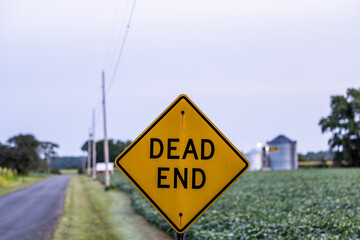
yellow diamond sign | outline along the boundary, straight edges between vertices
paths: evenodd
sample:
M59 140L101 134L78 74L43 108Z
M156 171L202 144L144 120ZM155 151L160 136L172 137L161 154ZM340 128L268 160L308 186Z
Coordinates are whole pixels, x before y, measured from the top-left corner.
M224 193L248 168L249 164L247 160L195 105L186 95L181 95L117 158L115 164L178 233L182 233Z

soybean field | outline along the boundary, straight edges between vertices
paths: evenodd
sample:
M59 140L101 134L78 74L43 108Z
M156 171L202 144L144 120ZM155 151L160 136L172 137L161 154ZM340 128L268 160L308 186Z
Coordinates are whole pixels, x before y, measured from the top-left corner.
M360 239L360 169L307 169L309 170L287 171L247 172L195 222L187 232L187 239L197 240L204 239L316 239ZM111 176L112 183L120 190L127 192L131 195L132 205L136 212L142 215L148 220L173 237L174 232L167 223L147 201L120 172Z

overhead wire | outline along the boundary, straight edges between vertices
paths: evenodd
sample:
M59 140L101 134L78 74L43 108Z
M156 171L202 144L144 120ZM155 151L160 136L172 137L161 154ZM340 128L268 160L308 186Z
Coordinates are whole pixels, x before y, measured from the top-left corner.
M105 61L104 64L103 70L105 70L107 65L109 62L110 56L114 56L111 59L110 64L113 63L115 62L116 54L110 54L112 46L115 45L115 51L116 53L119 46L119 44L115 44L120 41L122 30L126 20L125 21L126 16L126 12L128 8L130 0L126 0L125 6L123 10L119 28L120 30L116 38L114 33L118 31L114 28L116 28L116 24L119 14L119 9L120 1L118 1L118 5L115 8L115 12L112 24L111 35ZM110 69L112 69L112 66L110 65Z
M117 70L124 50L125 44L130 26L135 8L136 4L136 0L134 0L131 9L129 17L127 23L124 35L121 41L119 46L120 46L119 54L116 56L115 54L112 62L115 62L113 68L114 66L112 73L113 73L110 78L111 80L109 86L108 84L107 93L108 93L115 78ZM118 12L120 12L116 10L114 18L112 24L112 31L110 39L109 46L107 51L106 58L104 64L104 69L105 71L105 67L109 60L110 51L112 46L112 40L114 36L116 21L118 18ZM100 101L96 101L100 103L99 104L97 108L95 106L93 109L95 112L95 122L98 123L101 116L102 100ZM126 5L124 9L123 16L121 21L120 30L123 28L125 22L126 16L126 12L128 9L129 4L131 0L127 0ZM117 52L118 47L115 46L115 51ZM121 30L118 38L120 39L121 34ZM118 4L116 8L116 9L120 8ZM99 96L100 100L103 97ZM112 67L111 65L110 68Z
M115 65L113 71L111 76L110 74L110 82L108 86L107 92L108 94L110 90L116 76L117 71L119 66L120 61L123 54L124 49L127 38L131 23L135 8L136 4L136 0L134 0L133 3L126 27L124 36L121 42L121 45L119 53L116 60Z

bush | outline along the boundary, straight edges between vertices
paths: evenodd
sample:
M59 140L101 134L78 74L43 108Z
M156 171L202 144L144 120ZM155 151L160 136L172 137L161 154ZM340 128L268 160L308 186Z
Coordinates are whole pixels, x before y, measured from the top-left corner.
M111 185L105 187L105 191L117 190L118 188L114 185L111 184Z
M60 169L56 168L52 168L50 172L52 173L50 174L61 174Z
M18 175L16 171L9 169L0 167L0 186L3 185L4 185L12 181L16 181L18 179Z

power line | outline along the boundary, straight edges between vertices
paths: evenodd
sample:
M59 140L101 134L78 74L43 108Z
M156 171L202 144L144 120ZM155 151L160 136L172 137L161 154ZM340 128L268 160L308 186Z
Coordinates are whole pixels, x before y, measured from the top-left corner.
M114 38L115 34L114 35L115 30L116 20L118 19L119 9L119 4L115 7L116 9L114 17L112 23L112 33L110 39L109 45L104 64L104 70L107 63L111 64L111 63L116 61L116 66L114 63L114 67L113 74L115 73L116 75L116 69L120 61L120 60L124 47L127 36L127 33L130 26L131 21L135 6L136 0L134 0L127 24L127 28L125 30L125 34L122 40L120 41L121 37L121 30L118 36L119 37L115 40L115 42L119 42L121 43L120 53L116 59L116 54L112 55L114 56L112 60L110 61L109 59L111 46L114 41L111 40L112 39ZM123 11L123 16L121 20L120 29L120 31L123 27L126 21L126 16L129 14L126 14L129 4L132 0L127 0L125 4L125 7ZM98 109L96 118L99 119L101 115L101 111L99 109L103 108L100 99L101 99L100 95L98 99L99 105L96 107L97 111ZM107 90L107 94L109 91L112 83L114 79L114 77L113 76L110 84ZM115 45L115 52L119 52L116 50L120 48ZM112 66L110 65L110 69L112 69Z
M126 27L124 36L121 42L121 45L119 53L116 59L116 62L114 68L113 73L111 76L111 80L109 86L107 90L107 94L109 92L112 84L115 78L118 67L124 50L125 44L130 26L136 4L136 0L134 0ZM95 118L99 118L100 118L101 113L102 112L98 111L98 116L96 117L95 112L95 107L93 110L93 121L92 132L93 144L95 143L96 145L95 134ZM129 0L126 2L126 6L124 12L124 13L121 24L120 29L122 28L125 21L125 16L126 16L125 12L128 7L130 1ZM112 27L114 30L115 23L117 18L117 14L115 14L113 21L113 27ZM92 156L96 155L96 151L94 145L93 147ZM109 54L111 46L111 40L110 40L107 57ZM93 170L93 178L96 178L96 173L94 169ZM108 58L106 58L104 65L106 65ZM111 39L113 38L114 34L111 34ZM102 104L99 105L101 106L96 109L100 109Z
M107 51L106 58L105 60L103 69L105 69L107 64L110 62L110 64L114 62L116 57L116 55L111 54L113 57L110 61L110 51L113 44L115 45L115 52L117 50L119 45L115 44L120 41L121 34L121 30L120 33L119 32L118 37L114 37L115 35L115 30L116 24L118 17L120 10L119 12L119 7L120 1L118 1L118 5L114 8L116 8L115 13L112 24L110 42L109 40L109 45ZM126 20L126 12L128 8L130 0L127 0L123 12L120 24L120 28L118 28L122 30ZM111 64L110 66L109 65L110 69L112 68Z
M111 76L111 78L109 86L107 90L107 94L109 92L116 75L123 52L124 48L128 33L132 19L136 3L136 0L134 0L130 14L126 28L123 40L122 41L122 42L119 54L116 61L115 67Z

